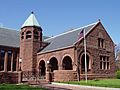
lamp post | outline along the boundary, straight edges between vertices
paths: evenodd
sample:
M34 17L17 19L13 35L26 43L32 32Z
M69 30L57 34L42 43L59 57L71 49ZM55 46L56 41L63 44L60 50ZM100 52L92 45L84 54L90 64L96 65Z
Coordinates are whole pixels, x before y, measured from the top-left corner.
M20 67L19 65L19 71L21 71L21 67L22 59L20 57L19 62Z
M51 83L50 70L50 62L49 61L45 62L47 63L47 68L46 77L46 81L48 81L48 83Z
M47 70L49 73L50 70L50 68L49 63L51 62L47 61Z

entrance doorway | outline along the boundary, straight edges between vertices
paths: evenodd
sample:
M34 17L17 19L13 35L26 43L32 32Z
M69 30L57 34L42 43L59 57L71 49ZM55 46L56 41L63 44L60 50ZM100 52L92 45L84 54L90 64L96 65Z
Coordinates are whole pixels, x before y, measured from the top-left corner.
M81 60L81 73L84 74L85 72L85 54L83 54ZM87 68L87 72L89 72L91 68L90 61L90 59L88 55L86 55L86 60Z

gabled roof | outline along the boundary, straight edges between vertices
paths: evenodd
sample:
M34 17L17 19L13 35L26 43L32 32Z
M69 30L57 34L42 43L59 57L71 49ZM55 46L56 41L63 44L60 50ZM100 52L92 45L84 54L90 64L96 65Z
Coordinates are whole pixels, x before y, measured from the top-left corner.
M19 31L18 31L11 29L4 28L0 28L0 45L4 46L15 47L19 47Z
M33 12L31 14L24 23L21 28L25 27L26 26L35 26L40 27L40 26Z
M20 35L20 32L16 30L5 28L1 28L0 26L0 46L4 46L11 47L19 48L20 44L19 45L20 39L19 41L20 37L19 39ZM48 38L50 37L44 36L43 36L42 40L43 38L43 40Z
M42 53L52 51L62 49L67 47L72 46L78 41L80 32L84 29L85 29L86 34L94 27L99 23L97 22L95 23L93 23L91 24L80 28L74 29L70 31L60 34L50 38L46 39L45 38L45 42L51 43L49 45L41 51L39 52Z

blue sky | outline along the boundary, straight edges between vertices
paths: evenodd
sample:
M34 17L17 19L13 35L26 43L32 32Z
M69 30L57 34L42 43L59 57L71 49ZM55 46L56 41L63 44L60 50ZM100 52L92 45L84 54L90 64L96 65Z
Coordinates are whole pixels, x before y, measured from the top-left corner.
M19 30L21 26L30 14L32 10L33 12L34 10L35 15L38 20L40 24L43 29L43 33L44 35L53 36L59 34L68 30L76 28L89 24L93 23L97 21L100 19L107 31L109 33L113 40L116 44L120 43L120 0L1 0L0 3L0 26L3 26L8 28L12 28L18 30Z

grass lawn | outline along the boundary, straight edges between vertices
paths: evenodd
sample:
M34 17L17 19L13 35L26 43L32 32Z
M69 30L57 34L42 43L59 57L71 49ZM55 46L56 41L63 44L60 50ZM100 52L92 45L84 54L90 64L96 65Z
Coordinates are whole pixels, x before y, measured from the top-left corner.
M0 90L48 90L43 88L37 87L32 87L28 85L21 85L9 84L0 84Z
M94 86L107 87L116 88L120 88L120 79L105 79L101 80L88 80L87 84L85 81L76 82L78 81L70 82L66 82L64 83L70 84L74 84L83 85Z

